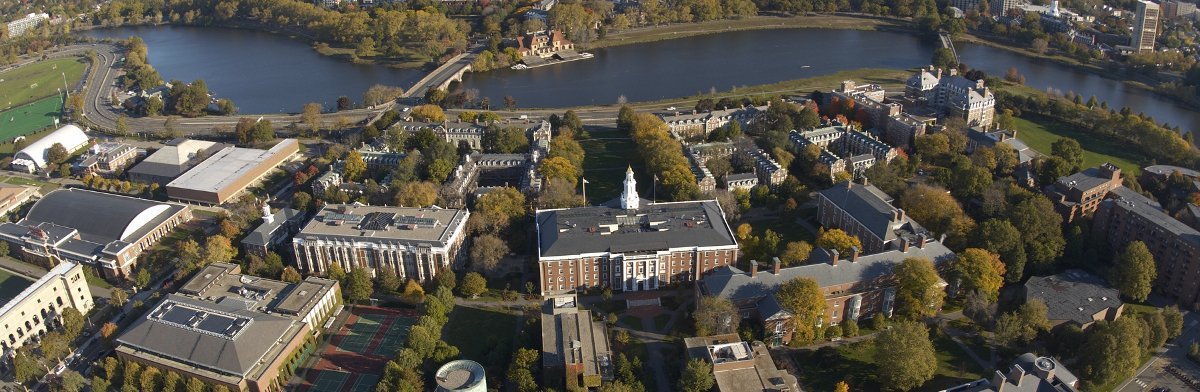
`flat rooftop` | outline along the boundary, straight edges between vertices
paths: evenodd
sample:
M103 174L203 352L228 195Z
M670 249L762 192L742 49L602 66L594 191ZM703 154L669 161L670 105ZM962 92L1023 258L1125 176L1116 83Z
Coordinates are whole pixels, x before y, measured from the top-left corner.
M583 207L566 209L542 210L536 213L541 257L567 256L576 254L606 252L618 253L655 251L681 247L736 246L736 242L721 209L715 200L662 203L653 203L643 199L638 210L627 210L606 206Z
M276 280L239 274L240 269L237 265L225 263L213 263L205 267L179 289L179 293L207 299L236 302L248 309L268 310L283 314L298 316L305 314L326 291L332 289L337 282L323 278L311 277L301 282L292 284Z
M469 214L466 210L455 209L348 205L326 205L303 228L295 237L307 240L335 239L346 240L387 240L411 242L433 246L444 246L451 241L453 235L463 227Z
M217 152L179 177L166 185L170 187L209 192L218 192L232 185L240 179L247 175L256 175L256 170L266 162L276 157L280 154L291 154L298 150L298 142L294 139L285 139L268 150L264 150L233 147L227 147Z

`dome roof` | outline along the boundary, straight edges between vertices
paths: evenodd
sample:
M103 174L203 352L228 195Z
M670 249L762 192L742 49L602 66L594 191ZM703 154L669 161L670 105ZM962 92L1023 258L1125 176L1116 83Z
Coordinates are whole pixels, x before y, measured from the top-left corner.
M51 133L27 146L14 155L14 159L25 159L31 161L36 164L38 168L45 168L47 165L47 160L48 150L55 144L60 144L64 146L69 153L76 151L85 146L88 142L89 138L80 127L72 124L68 124Z
M147 200L78 189L66 189L51 192L34 204L26 218L31 221L51 223L61 226L73 228L83 233L112 240L124 240L163 213L170 209L171 205Z

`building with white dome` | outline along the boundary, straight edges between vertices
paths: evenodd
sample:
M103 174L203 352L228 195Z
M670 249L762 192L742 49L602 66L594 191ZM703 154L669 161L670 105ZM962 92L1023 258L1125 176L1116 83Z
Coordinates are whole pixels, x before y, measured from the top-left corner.
M45 169L48 165L48 158L49 150L56 144L61 144L68 153L74 153L88 146L89 139L84 130L73 124L68 124L23 148L15 154L11 166L13 170L33 173Z

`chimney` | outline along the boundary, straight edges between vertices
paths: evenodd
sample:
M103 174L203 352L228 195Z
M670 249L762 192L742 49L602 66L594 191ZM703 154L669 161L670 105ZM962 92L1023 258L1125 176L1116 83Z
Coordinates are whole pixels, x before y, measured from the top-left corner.
M1025 373L1024 369L1019 365L1014 364L1010 369L1007 378L1013 382L1017 387L1020 387L1021 381Z
M780 274L781 266L781 262L779 258L774 256L773 261L773 271L775 275L779 275Z
M1007 379L1004 373L999 370L996 370L992 378L991 383L996 391L1002 391Z
M832 249L830 250L831 258L831 265L836 266L839 260L839 253L836 249Z
M853 264L853 262L857 262L857 260L860 254L860 252L859 247L855 246L853 247L852 248L852 252L850 260Z
M918 248L924 248L925 244L926 244L927 240L926 234L923 233L918 235L918 242L917 244Z
M944 233L940 235L939 242L940 243L945 244L946 234Z
M900 249L902 253L906 253L908 250L910 245L908 240L901 238L899 240L901 245Z
M751 260L751 268L750 275L753 279L756 275L758 271L758 262L755 260Z

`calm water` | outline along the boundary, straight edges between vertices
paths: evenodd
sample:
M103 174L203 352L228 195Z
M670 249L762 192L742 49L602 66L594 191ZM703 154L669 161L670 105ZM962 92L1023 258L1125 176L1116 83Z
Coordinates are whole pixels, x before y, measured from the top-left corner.
M1183 131L1188 132L1200 128L1200 114L1169 99L1119 82L1048 61L1044 61L1024 56L1011 52L980 45L958 44L956 48L961 61L972 67L1002 78L1014 65L1026 78L1026 85L1045 91L1051 88L1061 93L1074 92L1082 96L1085 103L1089 96L1096 96L1099 101L1107 101L1110 108L1118 109L1128 106L1136 113L1142 112L1154 118L1156 122L1180 126Z
M269 33L249 30L175 26L157 26L91 30L82 33L90 37L123 39L133 35L140 36L148 45L150 62L166 81L176 79L188 82L202 78L216 96L234 100L241 113L299 112L304 104L315 101L333 109L339 96L348 96L353 102L360 102L366 89L376 83L409 87L424 75L421 71L355 64L318 54L304 42Z
M505 95L512 95L521 107L552 107L615 103L622 94L630 101L659 99L807 77L860 68L910 68L927 64L935 45L911 35L891 32L800 29L733 32L597 50L593 59L519 71L507 69L465 76L464 87L476 89L497 106ZM101 38L122 38L138 34L148 43L151 62L165 79L193 80L201 77L218 96L233 99L243 113L296 112L307 102L319 102L331 107L338 96L347 95L357 102L368 87L376 83L408 87L423 75L421 71L353 64L317 54L302 41L258 31L174 26L90 30L85 35ZM1028 86L1096 96L1116 108L1126 106L1187 130L1200 128L1200 114L1166 99L1093 74L983 46L961 44L958 50L963 62L1001 77L1013 65L1026 77Z

